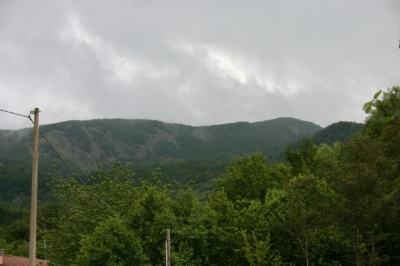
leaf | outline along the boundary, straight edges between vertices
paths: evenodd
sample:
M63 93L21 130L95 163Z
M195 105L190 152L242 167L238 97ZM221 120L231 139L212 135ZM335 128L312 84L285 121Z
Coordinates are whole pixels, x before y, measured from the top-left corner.
M368 114L371 113L372 107L372 101L365 103L363 107L363 110L366 111L364 112Z
M378 91L378 92L374 94L374 99L377 99L382 92L382 90Z

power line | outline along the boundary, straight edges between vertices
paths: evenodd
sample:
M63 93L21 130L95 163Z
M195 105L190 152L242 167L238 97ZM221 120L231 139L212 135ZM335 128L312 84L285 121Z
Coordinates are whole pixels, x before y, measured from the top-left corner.
M64 159L61 155L55 148L52 144L44 134L43 132L39 130L39 132L41 135L50 146L57 155L61 160L68 168L72 173L75 177L76 176L86 187L87 185L73 169ZM32 123L34 123L34 122L30 116L28 116Z
M124 218L116 211L103 200L88 186L86 182L84 182L82 178L78 175L55 148L54 146L48 139L43 132L39 130L39 132L44 139L49 145L52 149L57 155L60 159L67 167L76 178L90 191L97 200L113 213L121 219L128 223L136 226L136 224L134 224ZM31 120L32 124L34 122L30 116L26 116Z
M43 132L39 130L39 133L50 146L60 159L68 168L72 173L73 175L77 177L82 184L90 191L97 200L113 213L120 218L126 222L132 224L131 222L125 219L117 212L101 199L82 179L67 162L55 148L54 146L49 140L43 133ZM24 115L9 111L2 109L0 109L1 112L3 112L27 118L34 124L35 124L30 115Z
M27 118L30 118L29 114L27 117L27 115L23 115L18 113L13 112L2 109L0 109L0 111L7 113L8 113L19 116Z
M39 130L39 132L41 135L50 146L60 159L67 167L71 172L74 176L76 176L81 183L90 191L97 200L113 213L121 219L131 224L136 226L136 225L125 219L117 212L110 206L101 199L83 180L73 169L55 148L54 146L48 139L43 132ZM2 109L0 109L1 112L9 113L10 114L27 118L34 124L35 124L30 115L24 115Z

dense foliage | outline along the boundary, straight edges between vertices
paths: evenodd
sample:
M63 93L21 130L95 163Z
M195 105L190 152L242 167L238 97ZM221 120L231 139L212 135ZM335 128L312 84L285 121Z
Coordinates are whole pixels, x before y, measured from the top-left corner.
M398 253L400 249L399 213L400 199L400 160L398 146L398 126L395 119L381 123L388 115L379 111L389 100L400 103L396 87L384 93L382 99L376 97L371 103L365 129L346 142L336 143L332 146L325 144L317 145L310 139L300 143L296 149L286 149L286 163L278 163L270 160L262 153L248 153L235 156L224 171L222 164L208 161L189 161L163 165L150 175L146 174L153 165L114 163L111 168L100 168L82 183L74 176L66 179L61 172L49 176L55 201L40 204L38 229L38 256L50 258L52 265L164 265L166 229L171 229L172 265L364 265L399 264ZM28 215L23 207L12 204L3 204L0 213L0 243L8 253L27 256ZM198 195L186 183L193 178L193 169L202 176L208 175L215 179L215 187L206 198L199 199ZM177 152L170 144L158 142L160 151ZM20 193L15 189L11 197ZM181 182L173 181L177 175ZM15 174L24 175L22 171Z
M155 171L153 182L136 179L133 173L116 164L108 172L101 169L89 180L88 186L79 185L75 179L54 178L55 195L59 200L59 211L51 217L48 224L41 229L52 248L48 250L48 255L54 265L97 265L101 262L106 265L128 265L130 261L138 265L163 265L165 253L165 233L168 227L172 231L172 265L365 265L398 264L398 254L400 246L400 220L398 206L400 206L399 157L397 141L398 130L396 121L376 124L388 114L372 111L366 122L367 126L360 134L354 135L350 141L329 146L325 144L317 146L310 140L301 144L297 150L286 150L287 164L270 163L264 155L256 153L235 157L222 176L216 180L216 189L205 202L200 202L190 190L178 184L163 184L159 179L159 173ZM385 93L380 105L384 105L397 91L393 89Z

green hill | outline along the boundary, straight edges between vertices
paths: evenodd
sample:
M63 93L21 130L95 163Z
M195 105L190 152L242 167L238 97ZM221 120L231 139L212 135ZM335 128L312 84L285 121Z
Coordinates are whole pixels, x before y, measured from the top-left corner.
M284 161L284 150L306 137L311 137L316 144L324 143L331 144L337 141L346 141L351 134L360 130L364 125L350 122L339 122L331 125L324 129L312 123L291 118L278 118L271 120L253 123L241 122L210 126L195 127L181 124L173 124L150 120L105 119L84 121L69 121L41 126L40 130L57 151L78 174L85 176L96 170L99 164L106 168L114 162L120 162L134 171L138 177L149 178L156 167L161 169L163 181L179 180L182 184L195 179L194 188L201 191L210 189L210 180L220 177L233 156L242 156L247 153L259 152L268 156L269 161ZM0 200L25 202L25 197L29 199L32 157L32 129L0 130L0 182L2 186L0 193ZM39 149L40 197L45 200L49 195L49 190L45 185L48 180L46 173L53 171L52 164L66 176L72 175L70 170L60 159L45 139L41 135Z
M352 122L348 122L340 121L341 122L334 123L323 129L314 134L312 138L313 142L317 145L324 143L332 146L335 142L345 142L349 139L351 135L360 132L364 128L364 124Z
M196 127L179 124L173 124L150 120L105 119L84 121L69 121L41 126L40 130L57 151L78 174L85 178L101 164L105 169L114 162L120 162L135 172L137 177L150 178L153 170L159 167L164 181L179 180L182 184L194 179L193 188L199 193L212 189L212 180L222 175L233 156L242 156L246 153L259 152L268 156L269 160L277 162L284 160L284 151L289 146L296 146L298 142L306 137L311 137L316 144L324 143L331 144L337 141L346 141L351 134L362 129L363 125L350 122L339 122L331 125L324 129L312 123L291 118L279 118L271 120L253 123L241 122L220 125ZM0 130L0 201L13 202L14 206L27 204L30 194L33 137L31 128L20 130ZM45 174L53 171L52 164L65 176L70 176L71 172L41 135L39 142L39 198L46 201L50 196L50 189L46 184L49 179Z
M321 130L319 126L312 123L291 118L279 118L267 121L252 123L242 122L220 125L195 127L186 125L165 123L160 121L146 120L105 119L82 121L69 121L53 124L40 126L40 130L55 149L79 175L84 176L97 169L99 163L105 168L115 162L120 162L135 171L139 177L147 178L156 167L160 167L163 174L163 180L178 180L184 183L190 180L195 180L197 184L206 183L223 173L232 156L241 156L247 153L260 152L268 156L271 161L283 161L283 152L288 145ZM0 180L2 187L0 198L9 201L30 196L30 176L32 161L32 146L33 140L32 129L0 130ZM49 195L45 185L47 181L46 173L53 172L52 164L67 177L72 173L54 151L44 138L40 135L39 144L39 159L40 187L43 191L39 196L43 198Z
M127 165L164 163L194 160L204 160L226 162L230 160L232 155L241 156L246 153L259 152L269 156L271 160L279 160L285 147L290 143L321 130L319 126L312 123L291 118L279 118L274 120L252 123L241 122L221 125L196 127L179 124L172 124L149 120L135 120L109 119L82 121L70 121L54 124L41 126L40 130L47 138L66 161L79 173L88 173L96 169L98 163L106 166L117 161ZM15 166L29 169L31 162L30 157L32 138L31 130L25 129L16 131L0 131L0 165ZM66 170L48 143L41 136L39 145L40 161L40 171L49 171L52 164L58 166L62 171Z

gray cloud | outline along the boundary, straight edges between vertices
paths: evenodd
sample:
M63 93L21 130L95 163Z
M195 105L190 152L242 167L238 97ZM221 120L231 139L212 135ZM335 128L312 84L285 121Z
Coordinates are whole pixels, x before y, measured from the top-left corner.
M400 54L398 43L400 36L400 4L397 0L381 1L278 1L119 1L41 1L33 3L29 1L0 1L0 108L25 114L36 107L41 109L41 123L52 123L67 120L102 118L143 118L195 125L206 125L240 121L259 121L284 116L295 117L325 126L341 120L362 122L365 116L362 110L363 103L371 99L375 91L399 84ZM0 129L12 129L31 126L30 121L0 112Z

